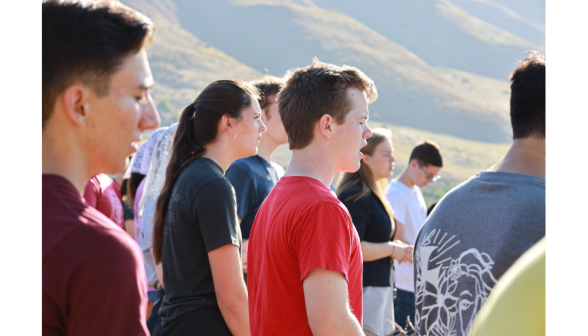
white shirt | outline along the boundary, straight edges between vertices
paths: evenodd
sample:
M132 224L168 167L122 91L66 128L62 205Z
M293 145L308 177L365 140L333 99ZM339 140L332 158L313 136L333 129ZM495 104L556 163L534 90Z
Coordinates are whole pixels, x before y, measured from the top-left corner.
M394 218L404 224L404 235L407 243L414 245L417 234L427 218L427 207L419 187L415 185L412 189L396 179L395 179L390 184L386 190L385 195L391 205L394 212ZM413 264L404 262L401 265L396 259L394 261L396 276L396 288L410 292L414 292L414 275Z

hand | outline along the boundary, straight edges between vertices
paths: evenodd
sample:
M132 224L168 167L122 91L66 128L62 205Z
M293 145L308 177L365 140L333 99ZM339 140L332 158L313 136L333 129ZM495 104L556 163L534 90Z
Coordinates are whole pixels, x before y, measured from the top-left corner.
M399 263L405 262L412 263L413 247L413 246L405 243L399 240L397 240L392 243L393 249L393 253L392 251L391 257L399 261Z
M243 239L242 242L242 253L241 258L242 256L243 273L247 273L247 261L248 243L248 239Z

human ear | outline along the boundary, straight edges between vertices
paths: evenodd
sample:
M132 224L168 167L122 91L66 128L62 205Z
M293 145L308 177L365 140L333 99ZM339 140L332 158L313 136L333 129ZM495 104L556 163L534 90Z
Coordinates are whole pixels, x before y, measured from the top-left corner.
M364 154L364 157L362 159L366 165L370 166L371 164L371 159L372 159L370 155L366 154Z
M324 137L331 140L332 134L331 124L333 120L331 116L329 114L325 114L319 119L318 124L319 130L321 134Z
M225 114L226 115L223 115L221 119L220 124L221 133L224 132L233 132L232 127L232 119L229 115Z
M65 114L69 121L78 126L86 126L88 120L87 119L90 112L90 105L88 101L90 90L81 84L73 84L66 88L63 93L62 97L61 97Z

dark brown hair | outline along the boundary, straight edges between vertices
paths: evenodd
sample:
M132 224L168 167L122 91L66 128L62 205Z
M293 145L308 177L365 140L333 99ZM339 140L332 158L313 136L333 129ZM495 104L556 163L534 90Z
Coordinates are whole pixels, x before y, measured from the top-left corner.
M99 1L87 2L48 0L42 3L42 128L51 115L58 95L77 80L88 86L100 97L108 93L112 74L118 70L125 57L139 52L143 47L148 47L152 42L154 34L154 25L149 18L117 1Z
M259 79L252 82L252 83L258 90L260 94L258 102L259 100L260 107L266 116L268 120L272 117L268 113L269 110L267 108L271 102L269 98L278 94L281 88L284 84L283 79L273 76L267 75Z
M336 190L337 197L344 192L343 191L356 184L361 184L362 188L361 192L356 195L351 196L346 200L352 200L356 202L370 192L379 198L391 218L393 218L393 210L391 206L384 195L384 191L388 183L387 179L380 179L379 181L375 181L372 173L368 165L361 159L359 171L351 173L348 172L344 173L338 183ZM367 145L360 150L364 154L369 155L373 155L375 148L381 143L385 141L391 141L391 131L381 128L373 130L373 135L369 138L366 139Z
M304 148L312 141L315 123L325 114L331 115L337 123L342 124L350 110L351 103L347 95L347 89L352 87L366 93L370 104L377 99L377 91L373 81L357 68L344 65L340 67L335 65L321 62L314 57L312 65L306 67L288 71L285 76L285 84L279 94L278 99L279 112L288 137L290 150Z
M140 184L145 177L146 175L139 173L131 173L129 179L126 180L126 192L125 196L124 201L126 201L128 206L132 208L134 207L134 201L136 196L137 190Z
M529 51L528 56L513 72L510 77L511 82L510 114L513 133L513 139L525 138L533 136L540 139L544 139L546 135L546 121L545 117L546 105L545 97L546 91L546 78L545 55L538 51Z
M441 150L439 146L434 142L429 140L425 140L418 143L413 149L409 158L409 162L416 159L421 166L426 167L430 165L437 167L443 167L443 158Z
M173 187L180 172L192 162L204 154L206 145L214 141L217 137L219 123L223 115L228 115L233 118L240 119L243 110L252 104L252 99L258 99L258 90L249 83L233 80L219 80L208 85L199 95L193 103L185 107L181 114L173 141L172 151L169 163L166 170L166 178L160 195L157 200L153 226L153 256L156 264L161 263L165 220Z

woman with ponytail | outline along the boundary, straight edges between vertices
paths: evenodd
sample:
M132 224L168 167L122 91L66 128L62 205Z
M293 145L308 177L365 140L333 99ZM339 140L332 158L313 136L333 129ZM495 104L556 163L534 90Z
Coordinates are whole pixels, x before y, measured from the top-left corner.
M194 101L183 110L174 136L172 153L166 172L166 178L156 205L153 227L153 256L156 264L162 263L165 295L159 311L162 323L154 329L154 335L250 335L247 292L243 279L241 261L241 234L236 212L235 190L223 174L233 161L256 154L258 144L265 127L261 120L261 111L257 98L257 90L250 84L233 80L219 80L208 85Z
M394 331L393 298L392 280L394 275L391 265L391 257L401 262L412 262L413 247L398 240L393 242L396 231L392 208L383 194L387 183L387 179L392 175L395 160L393 154L390 131L383 129L375 129L371 137L367 139L367 145L360 150L365 156L361 159L360 168L357 172L344 174L341 178L337 192L338 198L342 201L349 211L361 241L363 260L363 330L366 335L389 335Z

